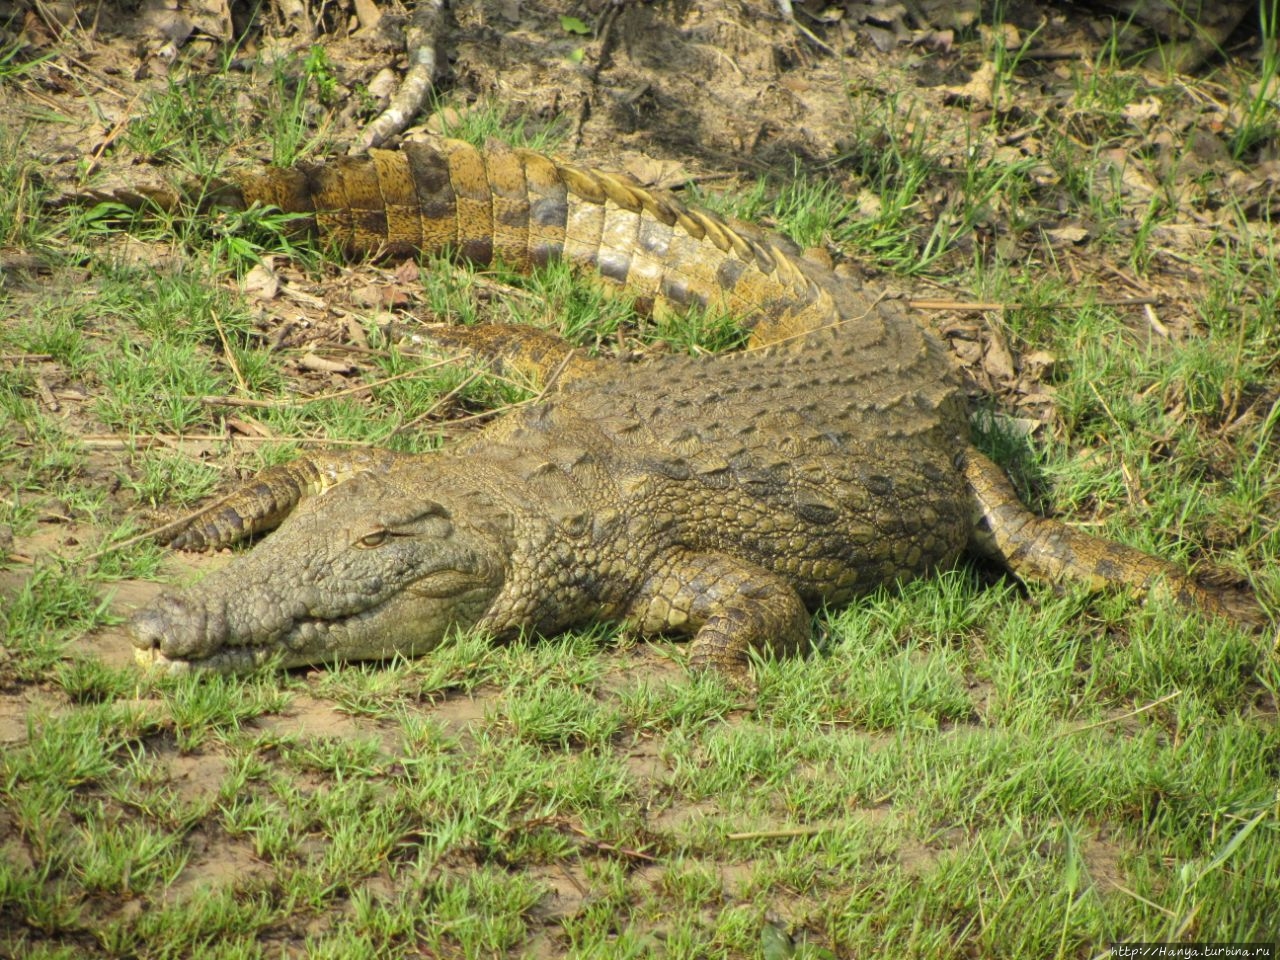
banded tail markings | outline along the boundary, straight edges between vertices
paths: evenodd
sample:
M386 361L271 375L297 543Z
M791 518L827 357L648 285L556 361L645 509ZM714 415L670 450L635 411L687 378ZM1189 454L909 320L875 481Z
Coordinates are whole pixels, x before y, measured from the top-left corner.
M664 190L649 189L626 177L559 161L532 151L498 146L480 149L456 140L407 143L398 151L373 150L366 156L243 172L207 194L207 205L269 205L298 216L294 226L357 255L402 255L451 252L484 266L496 257L522 271L563 257L576 267L596 269L608 287L625 286L659 311L692 306L731 313L742 326L754 330L753 345L863 317L843 317L845 298L833 291L842 283L821 267L799 262L786 241L765 231L686 206Z
M457 237L457 207L447 163L441 151L431 144L415 143L406 145L400 152L407 162L410 177L414 186L419 215L422 240L422 252L438 253L453 247Z
M383 251L390 256L409 256L426 246L423 230L423 217L419 205L415 183L407 157L397 152L377 150L371 151L370 156L386 210L386 235L383 241Z
M491 264L493 257L493 211L489 175L484 158L474 146L457 141L447 143L446 151L450 181L456 204L456 249L464 259L481 266Z
M521 272L527 272L530 265L530 243L529 239L530 203L524 163L518 153L508 148L495 146L485 155L492 204L493 256L497 259Z
M543 266L562 255L564 249L566 228L568 217L568 191L555 163L549 158L531 151L518 151L525 165L525 173L530 203L529 228L529 258L532 265Z

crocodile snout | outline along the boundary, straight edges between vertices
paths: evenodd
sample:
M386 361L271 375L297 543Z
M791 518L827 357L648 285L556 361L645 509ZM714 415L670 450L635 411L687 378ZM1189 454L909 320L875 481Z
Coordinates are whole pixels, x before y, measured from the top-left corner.
M129 624L129 633L139 662L154 663L177 660L188 660L206 657L223 644L223 638L215 636L218 631L211 628L219 618L211 618L209 609L206 603L181 594L167 593L157 598L154 602L134 614Z

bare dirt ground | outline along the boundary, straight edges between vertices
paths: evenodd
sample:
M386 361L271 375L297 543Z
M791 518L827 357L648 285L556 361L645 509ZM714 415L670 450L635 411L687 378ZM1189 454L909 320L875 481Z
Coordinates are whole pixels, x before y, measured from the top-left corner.
M1264 148L1242 162L1227 147L1222 131L1236 126L1238 76L1249 72L1257 38L1244 31L1193 81L1194 95L1167 102L1138 90L1110 129L1070 108L1079 76L1100 60L1112 27L1108 14L1058 3L1013 4L998 29L961 4L935 4L913 17L910 5L808 4L788 23L773 4L678 0L651 3L460 1L438 41L443 67L437 84L454 111L492 100L533 127L554 126L568 133L557 152L664 186L732 190L764 175L781 182L800 172L829 179L870 206L867 178L880 152L927 126L941 171L908 214L922 245L955 210L970 150L1042 165L1033 214L991 198L989 213L919 276L903 277L859 251L831 247L833 258L919 300L971 376L973 393L995 397L1001 409L1035 430L1062 430L1053 399L1063 359L1009 336L999 304L955 281L974 261L999 257L1013 272L1052 269L1072 284L1130 304L1132 330L1158 344L1197 338L1202 275L1190 253L1215 234L1247 231L1223 196L1248 197L1242 209L1257 222L1273 214L1280 162ZM367 2L325 4L318 19L293 15L288 4L264 6L254 17L239 3L86 5L68 2L34 8L0 2L4 38L21 38L23 55L49 58L0 93L0 126L22 131L24 153L41 158L40 177L54 193L154 176L163 159L127 148L120 134L173 75L209 70L235 44L236 59L272 58L322 45L336 77L329 140L352 143L404 68L403 11L388 6L375 24ZM322 353L350 342L352 312L424 307L412 285L384 268L362 264L326 279L281 268L292 295L264 294L255 303L261 328L283 345ZM74 468L112 492L102 516L119 516L139 506L116 477L132 469L122 443L91 414L87 388L37 360L34 375L68 430L84 437L88 457ZM1131 236L1100 236L1063 181L1062 169L1081 162L1047 154L1046 125L1076 145L1137 231L1152 203L1173 204L1181 215L1155 229L1141 274L1128 261ZM19 537L8 549L15 561L0 574L0 595L20 589L31 558L93 541L100 528L50 508L34 535ZM8 256L8 324L23 323L23 306L55 289L75 300L94 296L94 277L71 270L43 276ZM300 698L279 721L329 737L382 735L379 725L339 713L330 701ZM21 743L33 703L57 704L57 692L25 685L0 695L0 743ZM1212 425L1225 444L1239 431L1254 429L1280 393L1275 383L1270 394L1237 397ZM220 763L175 755L171 775L182 791L209 790L226 774ZM194 864L208 876L259 869L245 845L199 850ZM77 648L116 665L131 659L122 630L109 628L81 639ZM461 729L485 710L483 694L435 704L440 719ZM298 394L349 385L351 371L295 369ZM125 582L114 593L113 610L126 615L160 589L157 584ZM627 650L621 670L671 671L666 661ZM227 561L183 555L170 560L175 577ZM232 435L253 436L253 415L234 411L224 421ZM266 159L270 149L260 140L239 146L237 160ZM245 69L244 110L255 110L259 75ZM193 455L225 453L221 442L193 440L181 446ZM552 910L574 909L575 883L555 878L563 889ZM995 47L1021 52L1005 73L992 68ZM633 765L641 777L656 764L637 747ZM135 251L162 270L168 250ZM664 817L697 817L697 809L679 809ZM110 238L126 256L131 241Z

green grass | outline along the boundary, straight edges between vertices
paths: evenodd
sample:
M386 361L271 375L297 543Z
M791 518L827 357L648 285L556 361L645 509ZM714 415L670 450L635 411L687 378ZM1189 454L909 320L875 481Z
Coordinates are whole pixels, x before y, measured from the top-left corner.
M505 108L498 98L488 97L471 104L453 104L447 99L433 103L434 120L439 121L439 133L444 136L464 140L482 149L491 139L515 147L526 148L545 153L557 153L564 142L565 124L562 118L556 117L548 121L525 116Z
M267 76L266 83L247 85L253 92L252 103L236 102L247 84L232 71L231 64L235 51L228 51L214 70L171 73L166 89L151 96L123 134L125 145L145 158L162 160L195 177L206 177L220 171L227 150L255 137L267 139L271 162L288 165L318 151L325 143L324 120L333 101L336 79L324 48L316 45L303 56L284 56L253 68Z
M1253 90L1244 92L1245 107L1233 142L1233 155L1238 161L1249 155L1251 151L1274 137L1277 131L1274 112L1274 100L1277 76L1280 76L1280 4L1273 0L1259 0L1257 5L1261 39L1261 59Z
M11 193L0 206L0 244L16 246L39 246L45 235L38 212L43 195L37 171L39 166L32 158L24 156L20 149L21 131L0 129L0 180ZM0 293L4 288L7 279L0 276ZM3 58L0 56L0 70L3 70Z
M91 265L90 276L13 286L0 304L1 356L0 410L0 519L18 538L0 573L0 954L38 958L513 957L535 952L570 957L1095 957L1115 940L1277 940L1280 893L1280 669L1265 640L1155 603L1022 586L972 565L817 614L809 655L759 663L754 696L682 670L683 644L637 642L608 626L500 644L464 631L426 658L294 673L157 679L84 653L86 635L122 643L111 596L122 580L173 579L166 552L142 543L88 558L137 531L140 507L198 502L223 478L276 460L317 439L429 449L450 420L531 397L536 387L444 366L370 307L329 339L365 339L349 373L311 380L298 372L306 340L271 342L285 312L234 290L263 252L287 259L286 282L330 293L387 277L291 247L286 225L263 211L197 228L163 217L132 224L144 243L180 252L163 270L127 260L114 219L38 213L30 163L8 142L0 166L0 238ZM997 328L1020 356L1039 349L1054 356L1052 418L1028 438L996 430L985 442L1010 461L1030 497L1073 522L1186 563L1210 559L1254 576L1267 598L1279 597L1280 388L1274 244L1237 203L1238 242L1225 234L1169 259L1157 229L1177 219L1168 197L1131 199L1120 182L1096 175L1084 135L1116 141L1135 132L1122 107L1153 82L1102 58L1077 76L1074 100L1034 129L1042 149L1015 158L985 145L1025 119L995 114L969 136L949 139L943 119L871 88L853 92L852 139L829 168L764 180L711 203L893 271L951 275L978 298L1010 303ZM647 317L556 265L523 278L426 262L411 307L428 319L549 325L590 350L733 349L741 335L720 316ZM219 71L177 78L130 131L130 150L208 176L248 139L222 107L237 85ZM285 159L321 149L332 64L283 61L256 88L272 150ZM1090 261L1114 263L1155 284L1194 271L1195 285L1169 288L1187 326L1167 339L1115 296L1111 272L1087 273ZM548 145L489 105L461 113L451 135ZM1042 240L1060 200L1092 229L1078 256ZM1003 93L1015 92L1026 66L1017 49L999 49ZM281 443L214 441L251 422ZM363 393L340 389L395 377Z

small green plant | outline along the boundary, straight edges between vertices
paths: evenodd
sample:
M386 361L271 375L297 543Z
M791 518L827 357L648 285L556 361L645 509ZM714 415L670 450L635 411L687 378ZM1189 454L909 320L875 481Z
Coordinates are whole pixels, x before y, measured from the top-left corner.
M488 99L457 109L446 100L433 102L431 110L440 123L440 132L445 136L463 140L482 148L491 138L510 145L544 152L553 152L565 137L565 125L562 121L536 122L525 116L513 114L496 99Z
M32 159L23 155L19 147L24 138L21 131L0 128L0 184L4 188L0 197L0 246L40 249L56 228L39 216L39 208L45 192L39 187L38 166ZM8 282L4 274L0 274L0 296Z
M1277 134L1277 103L1280 99L1278 84L1280 75L1280 0L1257 0L1262 47L1254 93L1247 98L1241 123L1234 135L1232 149L1235 159L1240 160L1265 140L1272 138Z
M1005 28L1005 2L998 0L993 7L987 57L993 68L993 75L991 95L992 104L997 110L1007 108L1007 101L1014 95L1006 92L1010 87L1015 73L1026 54L1034 45L1035 38L1039 35L1045 24L1043 20L1031 31L1025 35L1018 33L1020 42L1016 50L1010 50L1008 43L1008 34Z
M269 98L264 107L271 132L272 162L282 166L288 166L318 150L324 137L322 108L330 106L334 102L337 80L324 48L314 44L300 63L296 58L282 58L273 62ZM317 117L322 123L317 130Z
M29 48L18 40L0 45L0 84L12 82L33 72L42 64L55 58L57 53L50 52L28 57Z
M190 74L180 79L170 78L165 89L147 100L143 113L131 121L121 137L126 146L146 158L160 160L175 166L189 176L206 178L217 172L226 150L240 138L241 130L233 112L228 110L228 103L235 94L229 77L221 72L207 75Z
M850 106L855 118L841 164L849 166L857 179L846 191L858 197L857 212L833 231L835 240L894 269L909 272L920 269L919 253L923 230L918 215L922 199L921 192L939 169L928 118L915 103L897 96L881 97L869 91L850 91Z

